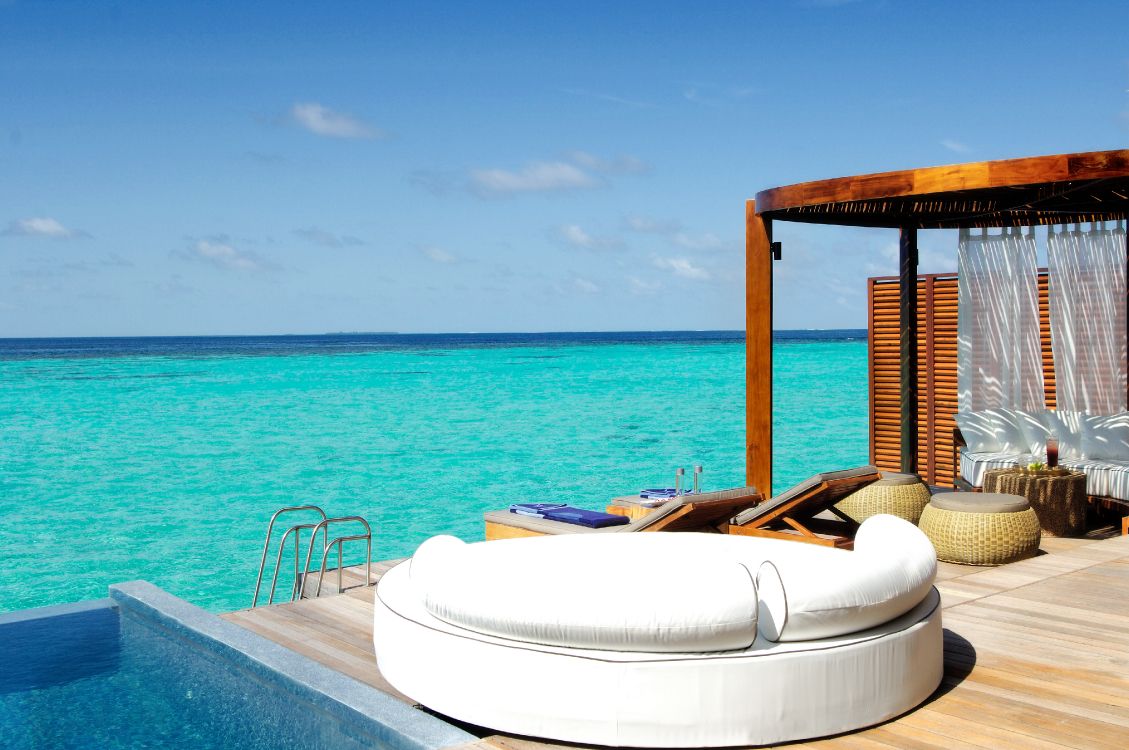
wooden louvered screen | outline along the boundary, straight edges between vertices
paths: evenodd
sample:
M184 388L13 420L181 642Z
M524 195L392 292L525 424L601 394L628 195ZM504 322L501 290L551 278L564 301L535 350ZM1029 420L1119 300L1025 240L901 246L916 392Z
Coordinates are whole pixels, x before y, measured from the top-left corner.
M927 483L939 486L952 486L954 473L953 456L954 413L957 409L957 274L919 275L917 304L918 348L917 471ZM900 471L899 277L869 278L870 430L870 461L881 469ZM1039 271L1040 324L1047 409L1055 407L1055 380L1049 328L1046 271Z

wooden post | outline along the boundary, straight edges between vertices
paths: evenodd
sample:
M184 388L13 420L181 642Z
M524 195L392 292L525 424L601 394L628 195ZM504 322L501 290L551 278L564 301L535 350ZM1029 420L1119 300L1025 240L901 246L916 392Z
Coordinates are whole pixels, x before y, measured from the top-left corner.
M755 201L749 200L746 204L746 466L747 484L754 486L766 497L772 496L772 317L773 293L771 239L771 221L756 214Z
M900 437L901 471L905 473L916 473L917 452L917 296L918 254L916 227L902 226L900 233L899 250L900 296Z

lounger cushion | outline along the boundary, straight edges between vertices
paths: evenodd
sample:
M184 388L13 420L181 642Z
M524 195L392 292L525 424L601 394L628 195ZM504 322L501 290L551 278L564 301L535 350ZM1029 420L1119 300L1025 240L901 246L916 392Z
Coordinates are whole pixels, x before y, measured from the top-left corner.
M1025 511L1030 507L1028 500L1022 496L1002 493L994 493L952 492L950 493L938 493L931 498L930 503L935 508L956 512L987 514L991 513L1011 513Z
M422 544L412 559L411 575L427 610L441 620L473 631L527 643L588 649L656 652L694 652L731 650L749 647L756 637L757 597L753 572L731 557L678 555L677 546L665 542L683 535L580 535L502 540L468 545L450 537L435 537Z

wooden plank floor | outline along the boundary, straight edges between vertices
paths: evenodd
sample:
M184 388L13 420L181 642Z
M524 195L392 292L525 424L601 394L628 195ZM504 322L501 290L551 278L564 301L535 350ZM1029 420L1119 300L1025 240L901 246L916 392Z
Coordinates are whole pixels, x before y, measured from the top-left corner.
M1041 556L995 569L941 564L937 586L943 596L945 639L945 676L941 688L922 706L882 725L830 738L793 744L787 747L831 750L909 748L1039 748L1129 748L1129 555L1129 536L1105 539L1045 539ZM372 588L353 588L340 595L224 614L227 619L408 702L380 677L372 651ZM539 750L563 745L468 728L483 737L465 750ZM388 569L389 564L374 565L374 578ZM351 580L363 582L363 571Z

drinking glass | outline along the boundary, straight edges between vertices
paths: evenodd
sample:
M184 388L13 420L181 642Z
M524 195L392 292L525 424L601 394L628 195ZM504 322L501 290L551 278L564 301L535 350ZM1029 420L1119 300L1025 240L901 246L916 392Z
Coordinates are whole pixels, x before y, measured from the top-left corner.
M1053 436L1049 436L1046 441L1046 455L1048 468L1057 468L1059 457L1059 446L1057 438Z

